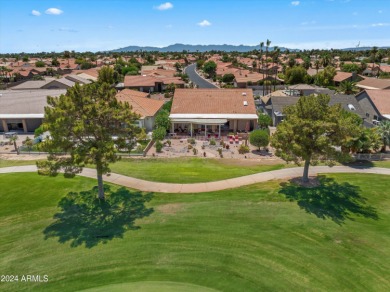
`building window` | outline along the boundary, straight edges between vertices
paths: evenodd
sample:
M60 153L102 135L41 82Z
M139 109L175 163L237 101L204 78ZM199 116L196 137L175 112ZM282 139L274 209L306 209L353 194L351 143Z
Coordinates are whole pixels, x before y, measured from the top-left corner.
M374 116L374 120L378 120L378 118L375 114Z
M366 113L366 117L368 118L370 116L369 113Z

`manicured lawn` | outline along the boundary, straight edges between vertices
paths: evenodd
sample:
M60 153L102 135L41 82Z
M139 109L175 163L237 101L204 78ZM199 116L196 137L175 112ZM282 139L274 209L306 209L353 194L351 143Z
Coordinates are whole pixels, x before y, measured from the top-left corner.
M72 212L60 215L70 224L61 225L55 224L54 214L59 212L58 203L69 191L89 191L96 181L80 177L71 179L42 177L32 173L0 175L0 269L2 274L19 275L49 275L49 283L1 283L1 291L25 291L35 289L41 291L73 291L85 289L92 291L191 291L333 291L390 291L390 193L390 181L388 177L379 175L347 174L327 175L326 188L319 187L308 190L274 181L221 192L192 194L154 194L146 208L153 208L153 212L142 219L137 219L134 226L126 231L114 227L115 236L99 233L98 222L110 223L113 219L108 213L101 217L95 204L89 214L83 213L77 218L68 215L78 209L67 201L60 202ZM134 204L133 215L143 209ZM97 233L93 235L87 227L93 227ZM71 220L78 220L79 224L71 224ZM118 221L117 227L121 227L124 222ZM91 204L82 206L89 209Z
M7 167L16 166L29 165L33 165L37 162L34 160L6 160L0 159L0 167Z
M146 180L173 183L190 183L216 181L236 177L274 170L281 169L285 167L296 167L296 164L263 164L252 161L225 159L178 158L165 159L163 158L150 158L146 159L132 158L134 159L123 158L122 160L110 165L112 172ZM0 159L0 167L36 164L35 161L3 160ZM390 161L377 161L367 165L374 167L379 167L390 168ZM88 166L94 168L94 165Z
M376 167L390 168L390 160L386 161L377 161L373 162L373 165Z
M147 159L123 159L116 163L111 165L112 172L147 180L174 183L189 183L215 181L252 174L254 173L280 169L284 167L284 164L268 165L255 164L250 166L240 164L234 161L221 159L179 158L166 159L158 158L149 158Z

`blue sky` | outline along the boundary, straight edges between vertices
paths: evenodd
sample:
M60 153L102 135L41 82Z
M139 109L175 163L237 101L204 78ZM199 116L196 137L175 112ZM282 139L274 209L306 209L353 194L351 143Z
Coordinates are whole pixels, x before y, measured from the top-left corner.
M107 50L132 45L163 47L174 43L197 44L235 44L256 45L268 38L272 41L271 46L277 45L292 48L308 49L315 48L334 48L355 47L360 41L360 46L390 46L390 0L270 0L266 1L256 0L198 0L194 1L178 0L166 1L140 0L9 0L1 2L0 11L0 52L29 52L74 50L79 51L90 51Z

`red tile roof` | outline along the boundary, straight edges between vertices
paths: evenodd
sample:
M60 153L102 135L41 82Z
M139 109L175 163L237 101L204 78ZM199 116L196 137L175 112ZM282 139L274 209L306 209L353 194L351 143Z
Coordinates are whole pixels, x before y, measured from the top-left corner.
M357 83L357 87L359 87L367 89L390 89L390 79L385 79L369 78L365 78L367 79L360 81L361 82Z
M134 87L151 86L149 87L155 86L156 81L157 82L161 82L166 85L169 84L173 83L179 85L185 84L185 82L179 78L177 77L164 77L146 76L140 75L142 76L125 76L124 82L124 86L127 87Z
M117 93L116 97L118 101L124 102L128 102L130 106L132 106L133 111L138 114L142 117L149 117L153 116L160 110L164 103L164 101L151 99L147 97L149 94L129 89L125 89Z
M174 94L172 106L171 110L171 114L256 114L256 108L254 102L253 93L252 89L176 89ZM244 107L244 101L247 101L248 105Z
M367 94L375 105L375 106L382 115L390 115L390 90L366 90Z
M342 72L338 71L335 76L334 79L335 82L342 82L352 77L352 73L344 72Z

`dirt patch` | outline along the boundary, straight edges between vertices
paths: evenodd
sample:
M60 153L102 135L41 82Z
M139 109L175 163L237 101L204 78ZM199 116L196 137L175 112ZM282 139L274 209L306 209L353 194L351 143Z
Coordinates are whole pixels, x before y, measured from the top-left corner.
M291 182L298 185L306 188L310 188L317 187L321 185L321 183L318 178L317 176L313 177L309 177L309 181L307 182L302 182L302 177L299 177L291 179L290 182Z
M156 210L162 213L167 214L173 215L180 211L182 211L184 208L184 204L180 203L170 203L172 204L167 204L161 205L157 207L156 206Z

